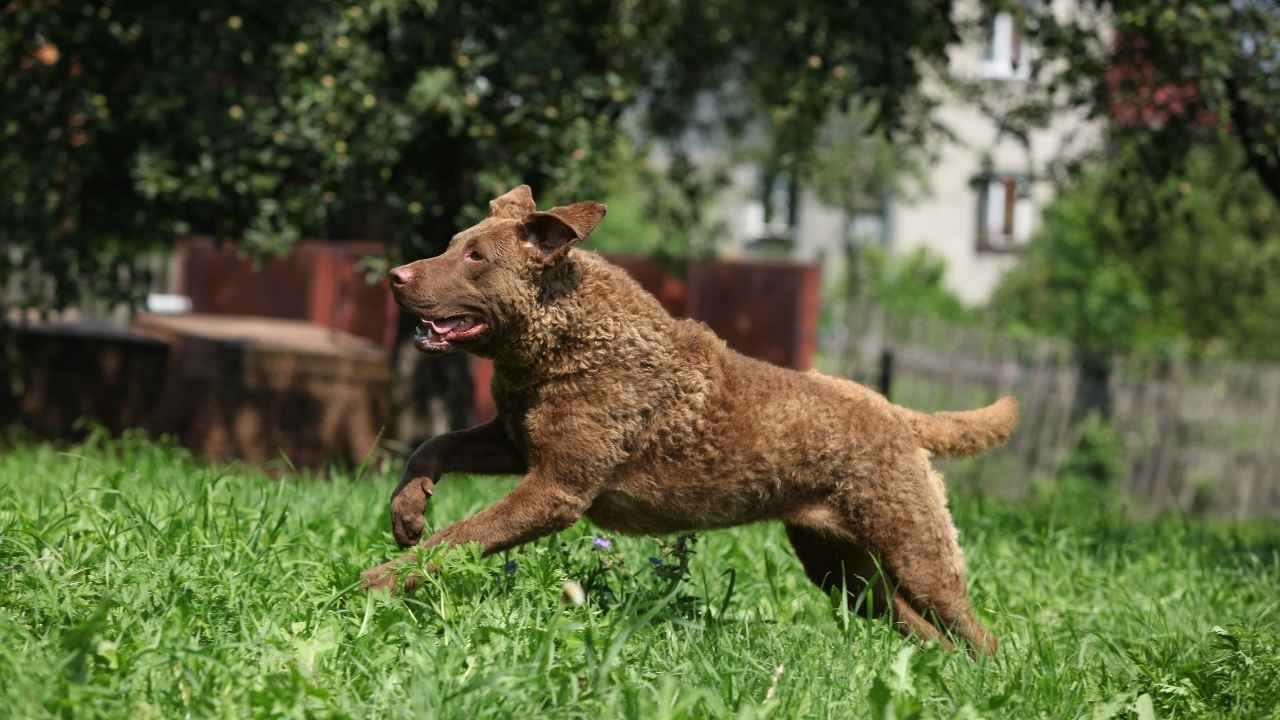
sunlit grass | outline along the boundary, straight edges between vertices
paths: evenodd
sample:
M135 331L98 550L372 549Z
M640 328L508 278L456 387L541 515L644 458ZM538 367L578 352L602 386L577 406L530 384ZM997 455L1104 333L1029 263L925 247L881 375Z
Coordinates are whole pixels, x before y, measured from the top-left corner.
M373 597L355 588L358 572L394 553L384 515L393 469L368 468L362 477L270 479L235 466L200 464L176 449L132 437L64 449L24 443L0 451L0 701L10 717L572 717L956 717L1280 717L1280 529L1273 524L1221 525L1171 518L1131 523L1106 494L1084 490L1048 493L1016 505L962 493L953 499L979 613L1002 639L998 657L985 663L902 640L888 627L839 612L805 579L778 526L764 525L699 535L685 574L674 542L610 536L610 549L592 543L600 532L586 524L500 558L479 559L473 551L451 553L441 574L411 598ZM433 528L480 508L511 487L513 480L449 478L429 508ZM587 586L588 603L571 607L559 599L567 578Z

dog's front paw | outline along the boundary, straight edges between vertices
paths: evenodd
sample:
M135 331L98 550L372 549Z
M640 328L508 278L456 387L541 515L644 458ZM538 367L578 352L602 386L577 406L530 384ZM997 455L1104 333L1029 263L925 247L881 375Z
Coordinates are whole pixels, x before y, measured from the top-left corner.
M425 525L425 520L422 512L398 512L393 506L392 515L392 529L393 535L398 545L403 548L415 546L422 536Z
M391 517L392 531L396 541L402 547L412 547L421 539L425 524L424 514L427 500L432 495L432 484L428 477L414 479L398 488L391 501Z

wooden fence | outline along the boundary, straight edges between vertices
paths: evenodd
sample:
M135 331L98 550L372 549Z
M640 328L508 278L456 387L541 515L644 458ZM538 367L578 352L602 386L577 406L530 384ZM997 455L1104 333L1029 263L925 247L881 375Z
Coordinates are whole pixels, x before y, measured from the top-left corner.
M1178 508L1190 512L1238 516L1280 514L1280 367L1242 364L1149 363L1117 358L1105 388L1086 387L1068 343L1014 338L985 329L956 326L928 318L896 318L871 305L849 308L820 341L820 368L879 388L890 375L892 401L923 410L963 409L986 404L1000 394L1013 393L1022 405L1022 419L1009 445L981 459L946 462L948 474L1003 494L1020 494L1033 479L1050 480L1078 438L1073 412L1079 391L1109 391L1112 405L1112 423L1126 447L1127 491L1151 510Z

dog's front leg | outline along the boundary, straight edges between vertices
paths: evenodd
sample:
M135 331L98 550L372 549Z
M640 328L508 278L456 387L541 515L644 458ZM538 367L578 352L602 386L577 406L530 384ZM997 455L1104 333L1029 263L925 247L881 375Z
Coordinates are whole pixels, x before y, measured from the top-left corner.
M573 488L535 471L528 474L513 491L494 505L471 517L455 523L435 534L423 543L424 548L440 544L455 545L480 543L486 556L564 529L576 523L591 504L590 493ZM397 569L415 559L412 552L366 571L362 575L366 588L395 589ZM411 575L405 579L405 591L411 591L418 584L418 577Z
M445 473L456 472L484 474L517 474L526 472L526 462L507 434L499 417L489 422L464 430L443 434L425 442L412 454L390 501L392 532L400 547L410 547L419 541L423 532L426 502Z
M527 478L508 495L491 507L473 516L453 524L436 533L423 543L425 548L439 544L458 545L477 542L484 547L484 554L489 555L505 550L570 527L577 522L590 504L589 500L557 483L541 481L533 476Z

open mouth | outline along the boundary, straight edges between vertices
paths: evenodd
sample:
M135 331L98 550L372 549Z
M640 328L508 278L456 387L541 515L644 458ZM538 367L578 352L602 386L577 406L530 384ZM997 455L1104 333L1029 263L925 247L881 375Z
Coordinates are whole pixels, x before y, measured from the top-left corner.
M479 318L471 315L457 315L443 318L421 318L415 330L414 343L419 350L426 352L443 352L455 349L455 345L482 336L488 329L488 324Z

